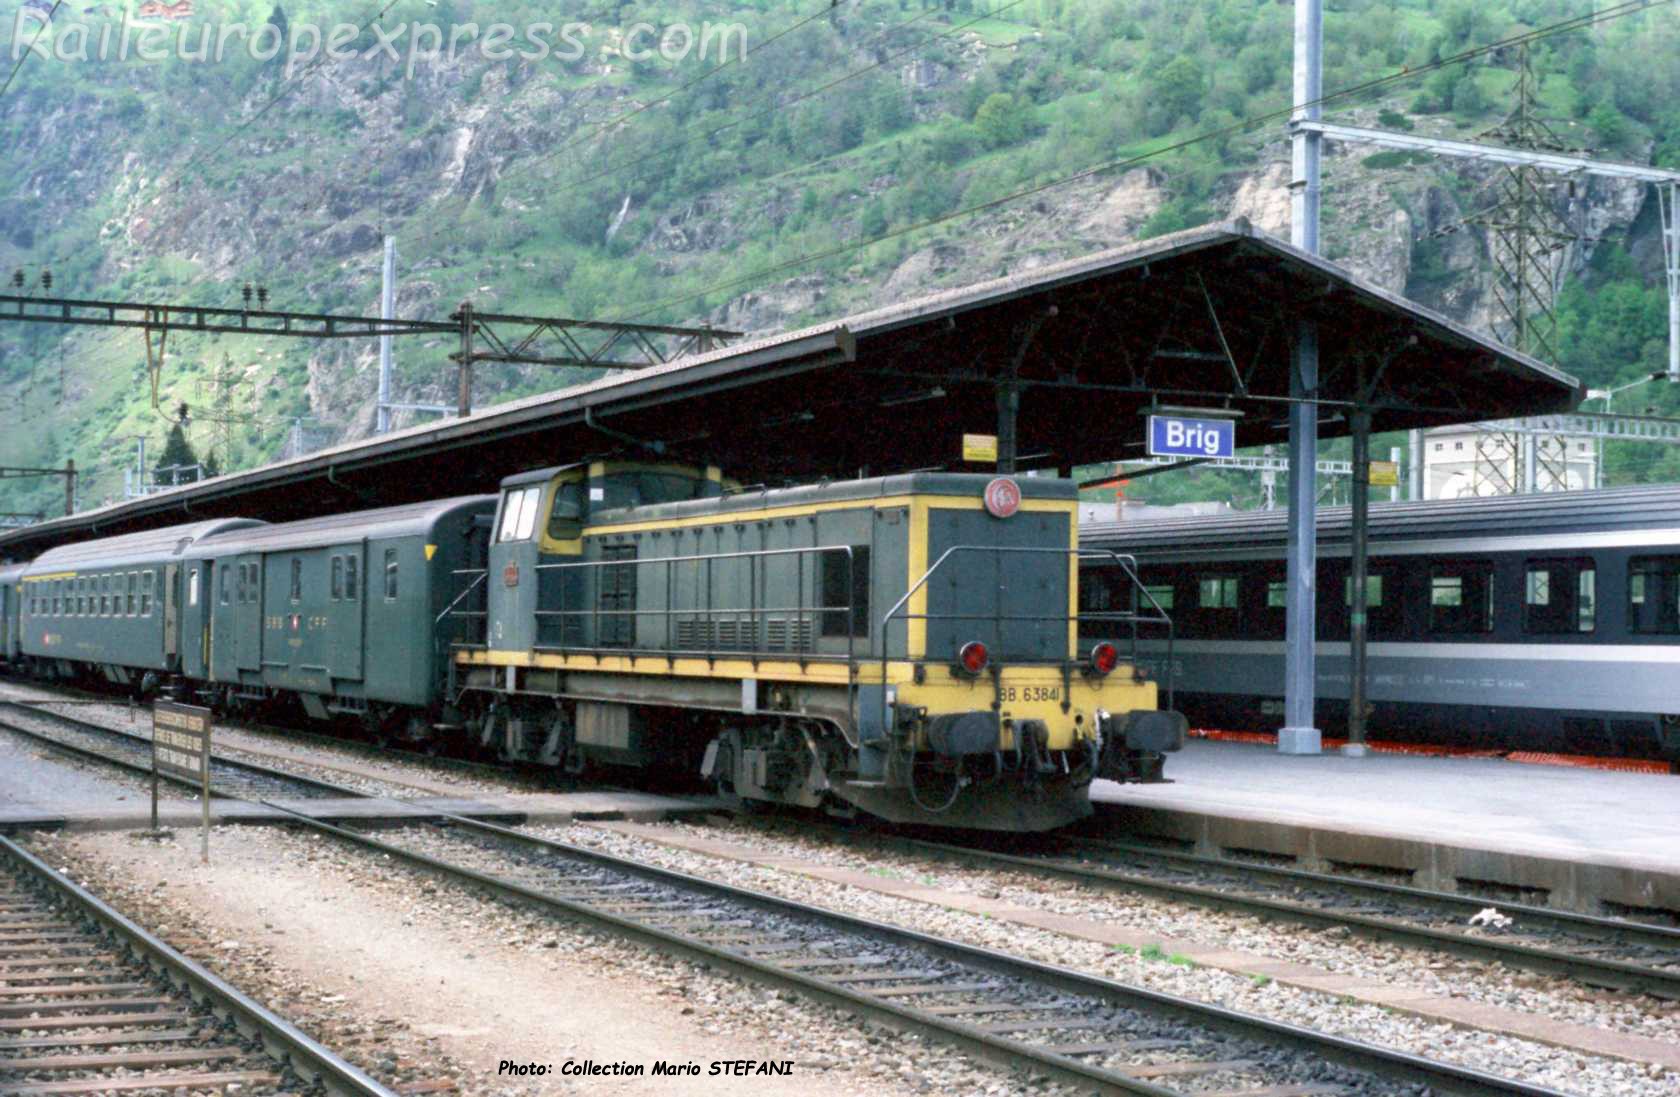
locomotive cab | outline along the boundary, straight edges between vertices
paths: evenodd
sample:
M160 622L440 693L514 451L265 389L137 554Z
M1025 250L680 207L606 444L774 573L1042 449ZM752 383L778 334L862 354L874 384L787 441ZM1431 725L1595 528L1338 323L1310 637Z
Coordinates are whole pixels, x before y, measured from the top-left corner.
M594 511L714 497L723 493L722 474L715 468L599 461L540 469L503 479L489 547L489 638L491 647L521 649L568 643L586 645L582 618L568 615L597 596L586 570L559 569L553 565L582 558L583 532Z

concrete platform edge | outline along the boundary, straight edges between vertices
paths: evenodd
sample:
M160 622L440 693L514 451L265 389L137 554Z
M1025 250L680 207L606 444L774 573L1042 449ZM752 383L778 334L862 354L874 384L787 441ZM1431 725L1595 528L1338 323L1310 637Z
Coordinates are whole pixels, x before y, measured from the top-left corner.
M1555 855L1486 848L1450 841L1335 829L1311 823L1252 818L1154 806L1108 803L1098 805L1097 819L1112 827L1116 837L1136 836L1166 839L1212 857L1246 851L1292 858L1301 868L1322 871L1339 864L1369 866L1409 873L1414 886L1442 890L1475 890L1460 881L1484 882L1545 893L1545 903L1556 908L1594 914L1616 913L1604 904L1680 912L1680 874L1641 866L1594 862Z

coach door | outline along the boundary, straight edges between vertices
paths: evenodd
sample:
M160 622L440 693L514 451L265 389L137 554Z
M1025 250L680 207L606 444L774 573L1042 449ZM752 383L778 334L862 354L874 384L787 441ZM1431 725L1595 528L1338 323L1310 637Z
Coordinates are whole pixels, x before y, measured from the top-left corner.
M239 557L235 578L234 628L237 665L241 671L260 671L262 650L262 580L263 558L259 555Z
M180 652L179 639L180 614L179 609L179 597L180 565L169 563L166 567L163 588L163 647L166 665L173 667Z
M210 601L207 615L210 625L207 638L208 658L211 680L218 682L233 682L237 680L234 605L236 562L230 558L206 562L207 575L213 577L206 591Z
M363 674L363 626L366 595L365 549L362 544L331 549L329 560L329 595L327 614L328 665L333 679L361 680ZM398 635L385 638L393 644L422 642L415 638Z

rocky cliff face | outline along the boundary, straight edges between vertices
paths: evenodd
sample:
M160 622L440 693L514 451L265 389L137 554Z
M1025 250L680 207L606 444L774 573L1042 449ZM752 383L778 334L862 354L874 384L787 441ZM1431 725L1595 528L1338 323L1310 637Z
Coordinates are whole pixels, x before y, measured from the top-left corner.
M135 93L118 77L63 94L44 83L13 93L3 109L28 154L0 208L0 265L77 263L86 282L123 297L124 276L162 255L180 261L181 276L154 288L163 297L232 305L230 287L258 272L297 285L287 305L371 314L378 308L380 242L385 231L399 231L403 245L399 315L445 315L465 293L482 309L496 309L507 272L546 278L544 257L516 254L524 240L495 235L510 213L541 219L544 180L556 155L555 120L576 136L620 114L635 102L611 81L563 85L466 55L454 63L427 66L409 83L371 64L321 67L297 82L280 109L262 113L278 83L259 79L231 109L190 88L179 93L185 108L238 118L245 126L225 149L219 131L187 127L192 143L172 141L167 118L110 104ZM1097 177L986 211L928 239L913 238L890 260L873 253L839 275L804 272L742 290L704 318L721 326L760 334L1011 272L1132 240L1172 199L1172 179L1158 168L1140 167L1114 177ZM1424 163L1384 168L1366 164L1372 149L1332 145L1326 161L1326 253L1361 276L1484 330L1498 327L1486 233L1465 220L1487 201L1497 169ZM748 187L724 186L668 210L641 211L628 193L598 228L630 262L666 273L750 248L763 225L779 225L798 205L798 183L777 180ZM1559 213L1583 238L1556 255L1565 277L1583 266L1600 240L1628 241L1642 262L1661 262L1645 189L1636 185L1589 180L1559 201ZM324 344L308 353L300 388L308 412L346 439L371 430L377 358L374 347ZM1277 139L1241 155L1251 166L1228 173L1216 191L1215 211L1287 237L1289 212L1287 147ZM442 343L404 342L400 354L414 364L398 395L411 402L453 404L453 383ZM916 62L899 74L905 87L929 93L971 78L983 51L970 47L950 63ZM867 202L902 182L884 175L820 214L851 239ZM533 372L497 370L479 378L479 401L545 381ZM42 249L47 227L93 219L73 258ZM434 251L441 236L476 257L445 272ZM452 223L462 199L473 199L489 226ZM21 355L23 344L15 329L0 331L0 352Z

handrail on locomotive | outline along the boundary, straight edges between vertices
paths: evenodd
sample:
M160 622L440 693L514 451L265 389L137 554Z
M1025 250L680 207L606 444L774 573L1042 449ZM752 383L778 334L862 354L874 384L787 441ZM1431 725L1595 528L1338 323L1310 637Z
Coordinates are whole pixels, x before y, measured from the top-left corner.
M598 590L589 608L566 609L566 584L559 584L559 608L532 610L536 618L591 620L595 644L567 645L563 624L559 643L536 644L538 650L604 655L654 656L672 661L681 656L714 660L721 654L745 654L756 665L764 655L775 654L762 639L767 623L793 621L791 635L799 661L844 661L854 683L860 662L856 642L856 606L852 598L844 605L804 604L806 556L843 553L847 559L847 590L857 590L857 560L852 545L833 545L614 560L567 561L537 564L536 571L590 572L605 569L637 569L656 565L665 568L665 606L603 610ZM1173 707L1173 620L1137 575L1135 558L1112 550L1014 546L959 545L948 547L879 620L878 638L883 675L891 658L887 629L897 620L991 621L995 646L1000 647L1004 622L1056 623L1075 626L1088 621L1116 622L1128 628L1130 665L1138 666L1139 627L1163 627L1166 632L1166 657L1162 669L1166 709ZM911 614L904 612L911 600L954 557L963 553L993 553L1000 596L1008 589L1002 554L1052 555L1109 561L1123 571L1131 587L1130 610L1043 614ZM678 648L673 634L665 647L601 644L601 618L638 620L643 617L711 622L721 619L751 626L750 643L718 644L716 629L705 629L705 648ZM801 601L794 606L757 606L765 561L789 556L797 561L796 587ZM747 561L746 584L751 602L747 607L716 607L716 563L737 560ZM683 564L705 569L705 606L679 607L673 604L675 569ZM807 641L822 620L844 613L846 646L844 653L815 651ZM462 569L455 574L476 576L439 616L484 616L484 611L459 611L454 608L487 578L487 569ZM480 648L486 645L457 642L451 646L460 649ZM1148 602L1148 612L1141 611L1140 596ZM1069 659L1057 659L1065 668L1074 665Z
M1138 625L1163 625L1166 629L1166 708L1172 709L1173 625L1170 617L1137 575L1135 558L1110 550L1064 549L1045 546L998 546L957 545L947 548L881 619L883 674L887 663L886 629L895 618L907 624L912 620L977 620L994 622L994 643L1001 647L1002 621L1059 622L1064 625L1077 625L1084 620L1124 622L1130 626L1130 664L1136 668L1138 651ZM1044 554L1111 560L1123 570L1131 584L1131 609L1127 611L1108 611L1054 615L956 614L910 614L901 612L941 567L954 556L964 552ZM1000 555L995 557L998 593L1003 594L1007 589ZM1154 614L1146 617L1138 612L1138 595L1140 591L1149 602ZM993 605L1002 606L1001 596ZM1068 660L1057 660L1066 667Z

